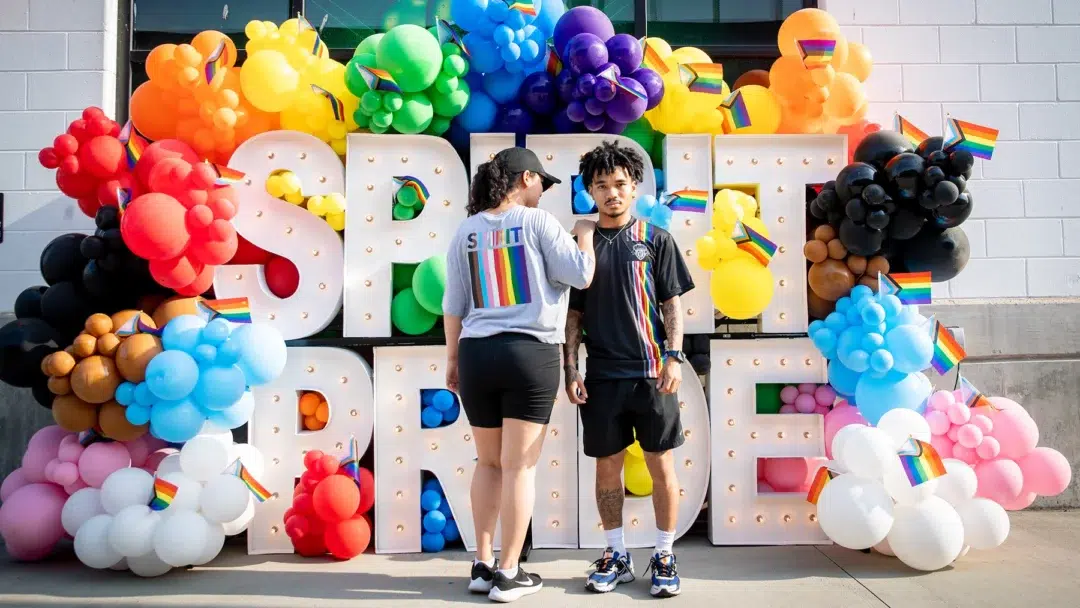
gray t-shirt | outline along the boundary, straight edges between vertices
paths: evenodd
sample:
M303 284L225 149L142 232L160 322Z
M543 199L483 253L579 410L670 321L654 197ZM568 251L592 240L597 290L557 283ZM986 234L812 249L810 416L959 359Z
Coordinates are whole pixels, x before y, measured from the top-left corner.
M583 288L593 269L593 259L579 250L571 236L551 214L539 209L516 206L501 214L480 213L463 220L450 245L447 256L447 283L443 303L444 313L463 317L461 338L478 338L511 331L531 335L545 343L559 344L565 341L564 330L570 287Z

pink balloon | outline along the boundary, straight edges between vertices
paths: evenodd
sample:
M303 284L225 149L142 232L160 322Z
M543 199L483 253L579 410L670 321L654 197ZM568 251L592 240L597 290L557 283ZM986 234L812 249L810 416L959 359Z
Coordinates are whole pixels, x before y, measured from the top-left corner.
M1048 447L1036 447L1032 452L1017 462L1024 474L1024 492L1033 493L1044 496L1054 496L1065 491L1071 481L1071 467L1069 461L1058 451Z
M141 467L145 465L147 459L152 451L149 444L143 439L149 436L144 434L143 436L131 441L123 442L129 452L131 460L131 466L136 467Z
M0 502L6 501L14 492L30 483L26 478L25 473L22 468L17 468L5 477L0 487Z
M951 427L951 422L945 412L938 410L929 410L924 414L932 434L938 436L943 436L948 432Z
M960 427L958 426L951 426L946 435L948 439L955 442L958 441L958 435Z
M1038 428L1035 422L1025 410L1018 407L992 413L993 427L991 434L1001 445L1001 457L1017 460L1029 454L1038 445L1039 433Z
M831 451L832 441L838 431L845 426L852 424L859 424L865 426L870 425L855 407L835 407L832 411L827 414L824 419L824 436L826 453L829 458L833 458Z
M121 442L99 442L90 445L81 456L79 462L79 471L83 481L92 487L99 488L110 474L120 469L129 467L131 463L131 458L126 447Z
M957 442L965 447L973 449L978 447L984 438L982 432L978 427L973 424L966 424L961 426L957 434Z
M797 387L793 385L785 386L781 391L780 396L782 403L787 404L793 404L798 396L799 395L799 391Z
M971 409L962 403L954 403L948 407L946 413L953 424L960 425L966 424L970 420L971 414Z
M59 486L49 483L31 483L14 492L0 507L0 533L5 543L7 552L16 559L22 561L34 561L42 559L49 555L55 546L65 535L61 521L61 511L68 496Z
M931 440L931 445L942 459L949 458L954 458L954 449L955 443L943 435L932 435Z
M57 465L50 479L52 482L62 486L67 486L73 484L79 480L79 471L78 467L75 463L54 461Z
M793 404L785 404L780 407L779 413L784 414L793 414L798 412Z
M831 406L835 402L837 395L834 389L829 384L825 384L818 386L814 393L814 397L817 404L821 406Z
M85 449L81 444L77 435L72 434L67 436L62 440L58 449L57 457L60 461L67 462L77 463L79 458Z
M79 490L89 487L80 477L73 483L64 487L64 491L69 495L73 494Z
M822 406L820 405L815 408L814 414L825 415L829 413L830 409L828 406Z
M765 477L765 459L758 458L756 467L757 471L757 479L762 481Z
M803 383L798 385L798 389L799 393L804 394L813 394L816 390L818 386L817 384L809 383Z
M978 427L983 434L989 434L993 429L993 422L987 415L973 413L970 423Z
M833 408L834 410L843 408L852 407L846 399L841 398L834 404Z
M962 461L972 466L977 465L980 461L975 450L963 446L957 443L953 445L952 457Z
M155 473L161 461L169 455L178 453L178 450L171 448L163 448L157 450L150 454L145 463L143 468Z
M759 480L757 483L757 490L758 494L775 493L776 491L769 483L763 480Z
M976 452L979 457L984 460L992 460L996 458L1000 455L1000 444L994 437L984 437L982 441L977 447Z
M1037 496L1034 492L1029 492L1027 493L1022 493L1014 500L999 503L1003 508L1009 511L1017 511L1025 509L1033 503Z
M50 425L39 430L31 437L22 460L22 467L27 480L32 483L38 483L46 481L45 468L49 462L56 458L59 446L64 437L71 434L55 425Z
M1026 410L1018 403L1008 398L995 396L996 397L989 397L989 400L997 410L1009 410L1018 409L1026 412Z
M817 469L825 459L801 458L768 458L765 462L765 481L779 492L790 492L807 491Z
M804 393L802 393L796 398L794 406L799 413L813 413L817 406L817 403L813 395Z
M1024 482L1022 470L1017 463L1012 460L1005 459L989 460L976 465L975 470L978 481L977 496L990 499L1001 504L1015 500L1022 492Z
M928 403L930 408L936 411L946 411L950 405L954 403L955 401L953 394L947 391L937 391L931 395Z

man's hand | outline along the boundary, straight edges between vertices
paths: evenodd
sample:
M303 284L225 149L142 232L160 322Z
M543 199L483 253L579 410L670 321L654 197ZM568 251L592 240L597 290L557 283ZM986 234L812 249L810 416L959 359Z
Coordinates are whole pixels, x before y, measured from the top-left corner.
M585 405L587 398L587 394L583 380L580 374L575 368L567 368L566 373L565 385L568 398L571 403L578 405Z
M576 220L576 222L571 232L574 236L581 237L586 234L590 234L594 232L596 228L596 222L591 220L583 219Z
M676 394L682 382L681 369L681 365L678 361L669 358L665 361L660 375L657 381L657 388L661 393L668 394Z
M446 387L450 390L456 392L458 391L458 362L455 358L447 361L446 376L446 381L445 379Z

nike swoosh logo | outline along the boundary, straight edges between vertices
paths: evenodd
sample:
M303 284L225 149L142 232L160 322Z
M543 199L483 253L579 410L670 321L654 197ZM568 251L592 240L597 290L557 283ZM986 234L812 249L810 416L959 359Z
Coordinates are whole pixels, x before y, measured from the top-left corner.
M535 585L534 581L530 578L526 580L528 581L526 582L519 582L520 585L530 587Z

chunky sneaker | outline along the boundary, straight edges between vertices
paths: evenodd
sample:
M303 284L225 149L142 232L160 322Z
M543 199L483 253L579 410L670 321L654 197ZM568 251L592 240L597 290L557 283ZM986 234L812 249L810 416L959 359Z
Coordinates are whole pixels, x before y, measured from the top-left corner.
M594 569L589 576L586 582L586 589L599 593L605 593L611 591L619 584L634 581L635 577L632 559L629 553L621 554L608 547L601 558L592 564Z
M652 579L651 596L659 598L666 598L675 596L680 593L680 580L678 575L675 555L666 551L662 554L654 554L649 567L652 571Z
M495 572L493 585L488 595L489 600L504 603L515 601L522 597L536 593L542 589L543 585L542 579L539 575L527 573L519 564L517 575L512 580L500 571Z
M495 560L494 568L488 567L485 563L475 560L474 561L471 572L471 580L469 586L469 591L475 593L488 593L492 588L496 570L498 567L498 559Z

